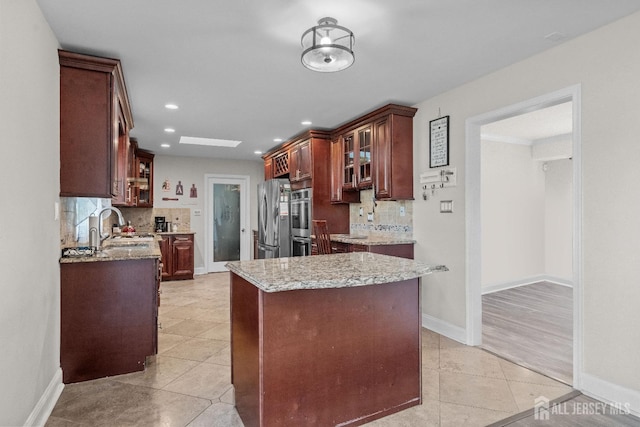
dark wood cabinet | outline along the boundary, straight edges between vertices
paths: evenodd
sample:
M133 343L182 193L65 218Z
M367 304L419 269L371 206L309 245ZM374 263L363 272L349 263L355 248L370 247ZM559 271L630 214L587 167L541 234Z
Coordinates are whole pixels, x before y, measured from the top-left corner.
M168 235L162 235L162 239L160 246L162 257L162 280L180 280L193 279L194 273L194 243L193 234L170 234Z
M158 275L158 259L136 259L121 261L87 262L65 263L61 264L60 360L64 383L72 383L143 370L148 356L157 354Z
M145 150L137 149L135 156L135 182L133 187L135 196L134 197L134 206L141 207L153 207L153 170L154 154Z
M273 179L273 160L271 157L264 159L264 179L267 180Z
M332 253L368 252L399 257L403 258L414 259L414 244L409 243L397 244L373 245L348 243L336 241L331 241L331 245ZM311 255L318 255L317 245L313 237L311 248Z
M333 178L331 164L332 152L331 133L326 131L310 130L302 133L264 155L265 165L265 180L268 161L272 162L274 172L273 178L289 178L292 191L305 188L311 188L311 219L327 220L330 233L347 233L349 228L349 206L332 203L332 182ZM287 168L288 174L277 175L275 171L281 171Z
M123 178L118 162L118 154L128 138L129 131L133 126L133 122L120 61L59 50L60 76L60 196L112 198L112 196L121 197L124 189Z
M360 193L356 191L343 191L344 174L345 170L343 167L344 143L342 136L340 136L331 142L331 160L330 164L331 174L330 188L331 194L331 203L356 203L360 202Z
M398 105L390 104L346 124L334 132L334 140L342 141L342 149L341 164L331 162L333 168L341 168L340 172L333 171L332 174L342 174L342 198L337 188L332 189L333 202L341 202L349 192L373 187L378 200L396 200L413 199L413 125L412 121L417 109Z
M343 171L342 175L343 181L342 186L344 191L356 190L370 188L372 184L371 158L372 154L372 134L370 125L366 125L347 133L338 138L342 140L343 153L342 158L343 159L342 166Z
M375 197L380 200L408 200L413 199L413 116L417 110L407 107L397 113L391 113L375 120L373 126L373 148L374 152L373 161L373 181L375 192Z
M310 179L312 178L312 161L311 144L310 140L305 140L295 145L290 149L289 156L289 174L291 182L298 182Z

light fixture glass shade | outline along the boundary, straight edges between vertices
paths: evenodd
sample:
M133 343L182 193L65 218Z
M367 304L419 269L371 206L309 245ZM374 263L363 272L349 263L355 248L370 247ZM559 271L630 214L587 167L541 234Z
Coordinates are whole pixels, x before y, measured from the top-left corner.
M302 64L306 67L314 71L323 72L333 72L343 70L347 68L353 64L355 59L353 48L355 38L352 32L347 28L337 25L337 19L326 17L319 20L317 25L304 32L301 39L303 50L301 57Z

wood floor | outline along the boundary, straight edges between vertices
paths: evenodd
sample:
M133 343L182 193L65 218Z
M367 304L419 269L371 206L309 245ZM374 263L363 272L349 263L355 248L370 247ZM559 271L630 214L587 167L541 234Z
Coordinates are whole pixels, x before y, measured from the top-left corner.
M482 348L516 363L568 384L572 385L573 359L573 307L572 288L547 282L536 283L483 295L482 299L483 313L483 323Z

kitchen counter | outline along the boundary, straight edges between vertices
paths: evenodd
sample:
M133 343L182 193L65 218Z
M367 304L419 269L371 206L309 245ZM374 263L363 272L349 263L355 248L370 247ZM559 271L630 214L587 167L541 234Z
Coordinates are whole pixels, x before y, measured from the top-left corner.
M161 253L159 245L160 237L154 236L155 237L131 238L109 238L103 241L101 249L97 251L92 255L61 257L60 264L71 263L93 262L110 261L117 261L139 259L161 258Z
M415 244L416 241L408 238L395 236L391 234L361 234L354 233L350 234L331 234L330 237L331 241L332 241L350 244L355 244L371 246L382 245Z
M436 266L412 260L366 252L355 252L317 256L280 258L230 262L226 264L227 268L265 292L276 292L303 289L313 289L336 288L372 285L406 280L419 277L437 271L448 271L444 265Z
M359 425L421 403L421 344L420 277L438 271L447 271L446 266L435 266L408 259L366 252L229 262L231 289L231 366L236 408L246 426Z

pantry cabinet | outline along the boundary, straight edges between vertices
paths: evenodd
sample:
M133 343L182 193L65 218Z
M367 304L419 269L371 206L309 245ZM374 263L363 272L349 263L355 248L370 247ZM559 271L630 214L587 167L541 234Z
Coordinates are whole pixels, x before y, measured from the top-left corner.
M160 246L162 257L162 281L193 279L194 271L194 242L193 233L186 233L184 234L165 234L161 235L162 239Z
M134 125L120 61L113 59L97 57L59 50L60 76L60 195L74 197L99 197L104 198L121 197L124 190L124 176L118 164L118 153L127 142L129 131Z

